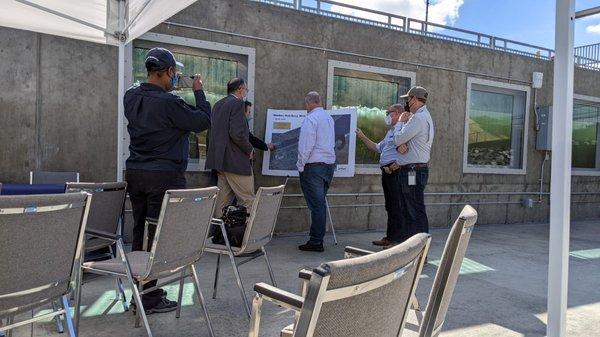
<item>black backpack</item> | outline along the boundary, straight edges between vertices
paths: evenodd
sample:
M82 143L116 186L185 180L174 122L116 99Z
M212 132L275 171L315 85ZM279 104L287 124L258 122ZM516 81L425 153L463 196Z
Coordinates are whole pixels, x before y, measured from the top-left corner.
M249 215L245 206L238 206L230 205L223 207L221 220L222 219L224 223L228 239L231 246L241 247L246 227L246 222ZM218 226L213 226L213 235L212 242L215 244L225 244L225 242L221 231Z

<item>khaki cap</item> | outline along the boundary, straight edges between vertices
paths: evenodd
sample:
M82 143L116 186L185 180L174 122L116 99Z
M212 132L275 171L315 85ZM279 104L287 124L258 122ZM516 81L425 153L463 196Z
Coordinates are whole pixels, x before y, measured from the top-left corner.
M428 94L427 90L424 88L420 86L414 86L409 90L407 94L400 96L402 98L406 98L414 96L415 97L425 100L427 100Z

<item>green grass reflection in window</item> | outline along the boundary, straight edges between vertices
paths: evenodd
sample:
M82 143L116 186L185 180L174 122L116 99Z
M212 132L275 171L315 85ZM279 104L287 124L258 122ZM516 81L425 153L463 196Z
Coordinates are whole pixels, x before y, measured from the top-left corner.
M572 151L572 167L577 168L596 168L596 159L598 132L598 121L600 110L600 106L591 104L581 101L574 101L573 118Z

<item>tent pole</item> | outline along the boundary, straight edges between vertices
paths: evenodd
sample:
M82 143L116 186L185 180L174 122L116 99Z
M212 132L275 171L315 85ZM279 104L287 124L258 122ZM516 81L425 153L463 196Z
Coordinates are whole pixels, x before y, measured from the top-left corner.
M118 139L117 144L117 181L123 181L123 151L124 153L123 144L123 138L124 112L123 99L125 92L125 42L119 39L118 52L118 107L117 130L117 135Z
M575 0L556 0L555 50L553 88L552 143L550 214L549 262L548 281L548 312L547 337L566 337L566 317L567 313L570 221L571 169L572 137L574 56L574 36Z

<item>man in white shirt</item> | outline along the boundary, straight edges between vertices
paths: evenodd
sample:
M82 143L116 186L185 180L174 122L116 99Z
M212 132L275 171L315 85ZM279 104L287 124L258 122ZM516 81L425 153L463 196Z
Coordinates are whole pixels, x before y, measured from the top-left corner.
M402 192L401 207L406 222L412 235L423 232L429 232L429 227L424 200L424 192L428 179L428 163L430 159L431 148L434 136L434 125L426 104L428 93L425 88L417 86L410 89L406 95L400 97L405 98L410 112L400 117L401 122L405 122L400 130L396 131L394 135L394 140L401 154L400 159L401 166L399 179Z
M308 93L305 98L305 106L308 113L302 124L299 137L297 166L299 173L300 183L307 205L311 212L310 240L305 244L299 246L299 250L308 251L324 252L323 239L325 231L327 211L326 204L326 195L334 175L336 158L334 149L335 145L334 119L324 111L319 93L313 91Z

